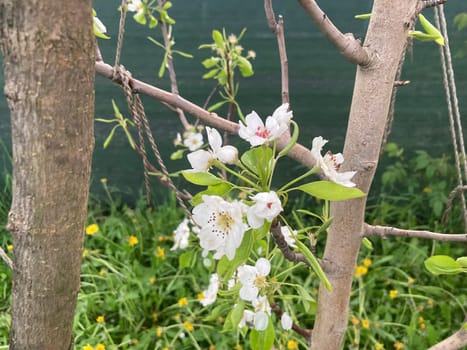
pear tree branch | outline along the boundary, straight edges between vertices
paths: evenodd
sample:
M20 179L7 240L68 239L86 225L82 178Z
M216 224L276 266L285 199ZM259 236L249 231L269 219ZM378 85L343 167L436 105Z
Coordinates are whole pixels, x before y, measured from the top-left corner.
M429 239L438 241L461 242L467 242L467 233L457 234L446 234L421 230L409 230L383 226L365 224L364 227L363 237L378 237L385 238L389 236L404 237L412 237L416 238Z
M459 330L440 342L429 348L428 350L458 350L464 348L467 344L467 330L464 324L464 327Z
M323 33L339 50L342 55L350 62L364 67L369 65L372 59L368 50L361 45L360 41L354 38L353 34L349 33L344 34L339 30L317 4L315 0L298 0L301 5L309 16Z

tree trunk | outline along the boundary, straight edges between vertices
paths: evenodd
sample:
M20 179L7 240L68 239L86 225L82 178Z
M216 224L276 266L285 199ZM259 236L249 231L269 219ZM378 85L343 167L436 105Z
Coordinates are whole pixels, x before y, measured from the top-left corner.
M359 188L368 194L376 169L388 114L393 86L399 62L406 48L407 40L407 33L415 18L419 0L394 0L392 1L375 1L364 45L373 54L371 62L367 67L358 67L357 72L344 150L345 170L358 170L354 180ZM317 315L312 335L311 350L337 350L341 348L348 321L349 299L353 276L360 245L365 213L365 198L331 204L331 214L335 218L329 230L323 259L333 262L335 269L326 273L334 289L330 293L321 285L319 292L319 301Z
M92 28L92 0L67 1L59 0L0 0L0 43L4 58L5 86L4 90L11 113L13 156L13 197L8 226L14 237L14 258L12 316L10 343L10 350L40 349L61 350L73 348L72 326L80 280L83 236L88 198L93 142L94 76L95 49Z

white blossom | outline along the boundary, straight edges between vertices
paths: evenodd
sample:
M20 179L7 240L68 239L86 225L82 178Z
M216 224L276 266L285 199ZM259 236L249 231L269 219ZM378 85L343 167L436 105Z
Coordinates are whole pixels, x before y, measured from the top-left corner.
M189 219L185 218L177 227L173 232L174 238L174 244L170 250L172 251L178 249L184 249L188 247L189 243L189 241L190 229L188 225L189 223Z
M254 324L256 330L261 331L266 329L269 321L269 316L271 312L271 308L266 296L262 296L252 301L252 303L255 309Z
M242 328L247 325L252 325L254 321L255 314L253 311L249 310L244 310L242 317L238 325L239 328Z
M189 150L193 152L202 147L203 143L203 136L201 133L189 132L184 138L183 143Z
M255 266L245 265L240 266L237 271L238 280L243 284L239 292L239 295L242 300L249 301L253 301L257 299L259 291L267 286L266 277L269 275L271 267L270 263L266 258L261 258L256 262Z
M200 231L198 234L201 246L204 250L204 257L210 251L214 251L214 259L220 259L225 254L230 261L235 257L236 250L240 245L242 241L244 233L249 227L243 221L242 208L240 202L228 202L218 196L202 195L202 202L193 208L193 221L200 226Z
M288 129L290 121L292 117L292 112L287 112L288 104L283 104L274 111L273 116L267 116L265 124L254 110L245 117L246 125L240 121L239 136L249 142L252 147L258 146L274 140L278 138Z
M289 330L291 329L293 325L293 321L291 317L285 312L284 312L281 317L281 324L283 329L285 330Z
M211 275L209 287L201 293L200 303L205 307L214 303L217 297L217 294L219 286L219 280L218 275L215 273Z
M274 218L278 216L283 209L280 200L277 195L274 191L268 192L261 192L250 198L256 203L250 207L247 212L247 218L249 225L253 228L259 228L264 224L264 220L271 222Z
M136 17L144 12L144 5L141 0L130 0L127 6L127 10L131 12L136 12Z
M208 138L209 144L212 150L197 150L187 155L188 160L190 164L195 171L203 172L208 170L212 165L213 161L218 160L223 163L230 164L235 163L238 158L238 150L234 147L229 145L225 146L222 146L222 140L221 136L218 131L214 128L206 127Z
M286 242L290 247L294 249L298 247L297 246L295 242L295 238L293 238L297 235L297 231L293 230L292 232L287 226L281 226L281 232Z
M343 172L339 173L338 171L340 167L344 160L342 153L333 154L329 151L325 154L324 158L321 154L322 148L329 141L320 136L313 139L311 153L317 164L322 170L327 177L332 181L342 185L346 187L354 187L356 184L350 181L356 172L354 171Z

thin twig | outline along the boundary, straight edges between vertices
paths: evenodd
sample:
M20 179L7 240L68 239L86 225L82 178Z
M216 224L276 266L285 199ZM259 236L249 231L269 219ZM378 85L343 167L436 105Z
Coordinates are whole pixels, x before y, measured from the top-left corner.
M380 237L385 238L389 236L406 237L420 238L425 239L429 239L439 241L462 242L467 242L467 233L457 234L446 234L428 231L420 230L408 230L391 227L364 224L364 228L363 237Z
M318 5L315 0L298 0L309 16L330 41L336 46L344 57L352 63L357 64L364 67L369 65L371 61L371 58L369 53L351 33L344 34L338 29L321 9Z
M5 263L8 266L13 270L13 262L2 248L0 246L0 257Z
M423 9L424 9L432 7L435 7L443 4L447 2L447 0L424 0L422 1Z
M178 95L156 87L131 77L129 84L134 92L145 95L167 104L180 108L186 112L200 119L204 123L220 130L227 131L232 134L237 134L239 127L238 123L230 122L220 117L215 113L210 112ZM309 149L297 143L292 148L287 155L306 167L311 168L316 164ZM95 63L96 73L121 85L121 79L117 78L113 80L113 67L101 61ZM286 134L286 137L281 137L278 141L278 149L281 150L287 145L289 139Z

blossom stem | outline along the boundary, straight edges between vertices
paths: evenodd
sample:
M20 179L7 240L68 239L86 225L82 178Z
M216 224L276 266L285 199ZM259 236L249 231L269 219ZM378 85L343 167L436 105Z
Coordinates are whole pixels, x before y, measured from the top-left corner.
M279 192L284 192L282 191L288 192L293 190L296 188L293 188L287 191L285 190L287 189L294 184L311 175L315 173L319 172L320 167L314 167L302 175L292 180L288 183L281 187L278 191Z
M247 178L236 172L232 170L228 167L224 165L224 164L220 162L216 162L216 166L222 170L224 170L229 173L235 176L241 180L245 182L251 186L256 189L259 189L257 184Z

